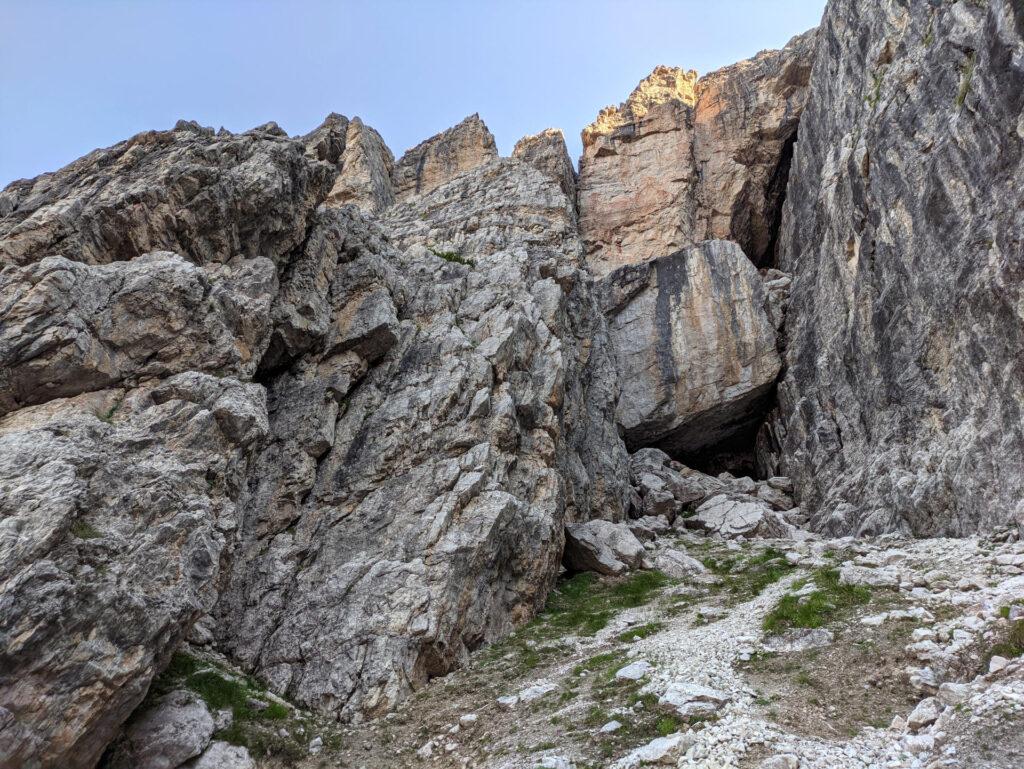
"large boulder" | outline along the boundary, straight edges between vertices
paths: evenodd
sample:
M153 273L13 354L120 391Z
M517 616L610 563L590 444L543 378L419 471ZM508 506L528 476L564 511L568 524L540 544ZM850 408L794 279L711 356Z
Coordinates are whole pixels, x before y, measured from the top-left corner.
M617 576L642 565L645 552L643 545L624 523L615 523L605 520L596 519L583 523L566 526L565 547L563 562L570 571L589 571L611 576Z
M199 756L210 744L215 727L213 718L204 702L195 694L186 690L175 690L163 696L150 708L129 723L109 762L111 769L176 769L190 759Z
M16 408L151 377L159 377L200 369L223 376L252 377L270 338L269 309L278 287L275 267L267 258L235 259L228 263L197 266L170 252L155 252L129 261L95 266L52 256L22 267L10 266L0 270L0 370L0 415Z
M736 244L728 241L708 241L700 246L648 262L622 267L602 280L603 301L609 321L610 341L618 370L621 391L616 414L629 450L655 445L673 455L694 454L752 428L762 416L782 363L776 348L776 332L765 310L765 293L758 272Z
M787 371L779 389L780 413L765 438L764 453L781 457L781 473L793 477L800 505L814 512L813 525L834 535L898 530L922 536L962 535L1008 523L1024 524L1024 331L1021 233L1024 229L1024 15L1018 2L870 3L831 0L820 29L808 103L802 117L779 240L781 267L794 275L787 321Z
M698 78L696 72L661 66L639 84L624 104L602 110L596 121L584 130L578 187L581 234L585 242L588 267L600 276L620 266L656 258L709 239L729 239L737 241L750 258L760 263L772 261L775 230L797 127L805 99L813 49L813 31L792 39L783 50L762 52L754 58Z

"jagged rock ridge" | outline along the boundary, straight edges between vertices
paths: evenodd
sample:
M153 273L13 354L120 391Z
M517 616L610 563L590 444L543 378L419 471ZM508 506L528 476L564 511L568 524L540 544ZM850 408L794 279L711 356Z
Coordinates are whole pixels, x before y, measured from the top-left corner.
M421 144L397 161L373 129L335 113L305 137L289 138L272 123L238 135L189 124L138 136L0 194L0 550L0 765L92 767L181 642L216 651L297 704L346 721L378 715L536 613L559 571L568 526L576 544L634 518L623 554L631 565L649 565L629 537L653 537L692 504L695 524L728 533L788 535L810 515L817 528L960 533L1015 520L1021 473L996 471L998 456L1020 455L1017 280L1020 173L1020 16L1008 5L870 9L832 0L823 30L709 76L659 67L622 108L606 110L588 130L578 180L557 131L524 138L506 159L477 115ZM685 467L650 446L697 458L755 425L782 370L781 400L758 441L760 465L795 477L763 481L716 479ZM685 555L663 553L658 565L685 578L697 568ZM206 736L199 762L228 760L229 747ZM936 62L951 51L963 54L958 76ZM976 113L980 100L1001 104L985 121ZM917 199L906 178L931 192Z

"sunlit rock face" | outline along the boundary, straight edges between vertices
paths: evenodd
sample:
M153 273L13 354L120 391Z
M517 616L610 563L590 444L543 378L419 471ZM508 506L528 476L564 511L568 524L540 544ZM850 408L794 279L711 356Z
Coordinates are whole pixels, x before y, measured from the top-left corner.
M406 152L393 168L393 188L396 199L403 202L411 197L426 194L463 173L498 157L494 138L478 114L473 114L455 126L425 141Z
M1024 158L1024 14L1014 2L889 5L832 0L825 15L786 200L780 246L781 266L794 277L787 327L787 373L780 387L781 417L772 427L783 448L782 465L795 480L801 505L816 512L817 527L841 533L900 529L922 535L961 534L1024 518L1024 390L1022 257Z
M707 239L728 239L739 243L749 258L759 263L772 262L778 213L784 190L791 147L806 97L814 34L810 32L793 39L784 50L763 52L756 57L697 79L696 72L658 66L619 107L608 107L582 132L584 148L579 175L580 224L588 266L598 275L620 266L659 257Z
M540 170L558 181L562 190L575 207L577 192L577 176L566 147L562 131L557 129L547 129L541 133L524 137L517 142L513 151L513 157L518 158Z

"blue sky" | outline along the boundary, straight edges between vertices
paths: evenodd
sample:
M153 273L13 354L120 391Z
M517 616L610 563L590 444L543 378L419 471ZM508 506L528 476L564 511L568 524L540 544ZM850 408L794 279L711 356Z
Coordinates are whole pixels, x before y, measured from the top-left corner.
M379 130L397 156L421 140L478 111L495 135L502 154L508 154L518 137L552 126L564 129L572 157L580 154L579 132L604 105L620 102L655 65L663 63L705 72L774 47L818 23L826 0L505 0L364 0L291 0L0 0L0 184L56 169L95 148L110 145L142 130L171 127L180 117L238 132L273 119L292 135L312 130L330 110L361 118Z

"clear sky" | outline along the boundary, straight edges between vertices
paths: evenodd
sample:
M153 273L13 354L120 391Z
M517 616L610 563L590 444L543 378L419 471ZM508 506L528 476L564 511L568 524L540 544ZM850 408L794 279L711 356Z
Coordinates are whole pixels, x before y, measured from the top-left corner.
M180 117L239 132L273 119L291 134L307 133L332 111L359 117L380 131L395 155L477 111L495 135L501 154L509 154L517 138L552 126L564 129L572 157L580 153L579 132L603 106L621 101L657 63L693 68L702 73L775 47L818 23L826 0L351 0L0 0L0 188L13 180L56 169L95 148L110 145L142 130L171 127Z

